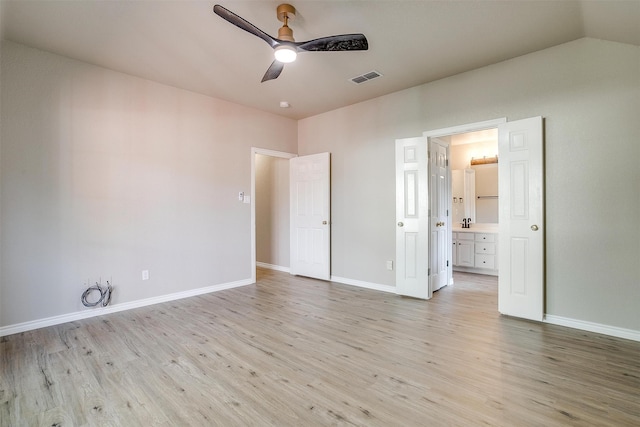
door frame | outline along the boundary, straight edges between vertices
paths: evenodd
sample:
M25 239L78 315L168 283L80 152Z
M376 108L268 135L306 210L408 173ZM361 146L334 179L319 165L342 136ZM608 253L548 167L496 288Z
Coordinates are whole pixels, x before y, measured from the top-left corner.
M251 149L251 186L250 190L251 202L251 251L251 283L256 283L257 254L256 237L256 206L255 202L256 198L256 155L259 154L267 156L286 159L290 159L298 156L297 154L273 150L253 147Z
M425 137L428 146L429 138L444 137L452 135L472 132L495 128L496 128L501 124L508 122L506 117L499 118L485 121L471 123L449 127L431 130L423 132L423 137ZM447 271L449 286L453 285L453 263L451 261ZM448 259L452 261L452 248L451 241L448 241ZM451 167L449 167L448 173L449 191L451 191ZM452 204L451 197L449 197L448 206L449 212L452 212ZM451 236L451 221L448 221L448 235Z

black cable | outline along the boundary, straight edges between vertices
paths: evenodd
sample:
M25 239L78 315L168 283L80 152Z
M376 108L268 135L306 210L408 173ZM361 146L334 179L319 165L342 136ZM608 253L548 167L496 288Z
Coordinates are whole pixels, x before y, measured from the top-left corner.
M110 302L113 289L108 280L106 287L104 287L97 283L93 286L91 286L84 291L81 297L81 300L84 306L88 307L92 307L96 306L100 304L105 308ZM93 302L88 302L88 297L93 291L97 291L100 293L100 297L97 301Z

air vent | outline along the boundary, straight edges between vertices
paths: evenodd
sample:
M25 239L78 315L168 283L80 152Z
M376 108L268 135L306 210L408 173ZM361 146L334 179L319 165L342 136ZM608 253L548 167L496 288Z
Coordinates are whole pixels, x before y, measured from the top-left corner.
M368 81L382 76L382 74L376 71L372 71L349 79L352 83L358 84L361 84Z

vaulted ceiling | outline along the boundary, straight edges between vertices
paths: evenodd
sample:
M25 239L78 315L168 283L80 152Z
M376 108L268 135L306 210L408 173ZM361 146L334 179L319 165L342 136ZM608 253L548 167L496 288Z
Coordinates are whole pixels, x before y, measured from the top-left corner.
M0 0L2 19L1 35L6 39L110 69L297 119L303 118L585 37L597 38L640 46L640 0L622 1L613 0L481 1L406 1L290 0L297 10L296 18L290 25L298 42L343 33L364 33L369 40L369 50L360 52L313 52L301 54L295 63L287 65L278 79L261 83L262 75L273 60L273 50L264 41L228 23L212 12L215 1L49 0ZM276 17L276 8L282 1L217 0L220 4L275 37L281 24ZM374 70L383 76L356 86L349 79ZM290 108L280 108L280 101L288 101Z

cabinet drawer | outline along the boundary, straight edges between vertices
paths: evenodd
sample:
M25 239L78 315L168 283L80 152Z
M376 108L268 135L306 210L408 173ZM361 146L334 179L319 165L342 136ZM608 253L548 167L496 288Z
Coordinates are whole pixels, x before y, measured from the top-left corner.
M493 243L476 242L475 245L475 250L476 254L480 254L493 255L496 253L495 250L496 245Z
M475 259L475 267L478 268L495 269L495 257L494 255L490 255L476 254Z
M478 242L495 242L495 234L485 233L475 233L475 241Z
M457 239L460 240L469 240L473 241L474 239L474 233L460 232L461 233L457 233Z

